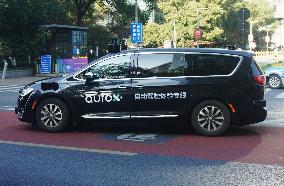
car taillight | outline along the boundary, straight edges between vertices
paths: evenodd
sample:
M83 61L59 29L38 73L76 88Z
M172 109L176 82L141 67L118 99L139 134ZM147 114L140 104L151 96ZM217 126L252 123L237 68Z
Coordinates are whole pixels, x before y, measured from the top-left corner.
M257 76L252 76L252 78L257 84L262 85L264 86L266 82L266 77L263 75L259 75Z

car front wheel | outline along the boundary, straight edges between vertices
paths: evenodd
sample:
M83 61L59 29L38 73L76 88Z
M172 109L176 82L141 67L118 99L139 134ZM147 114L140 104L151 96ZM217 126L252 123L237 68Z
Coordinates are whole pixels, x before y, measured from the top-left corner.
M41 129L45 131L52 132L57 132L62 131L66 129L69 123L69 117L70 115L67 107L65 103L58 99L54 98L49 98L40 102L38 106L37 107L35 115L36 125Z
M269 76L268 84L270 88L275 88L273 89L280 88L281 84L282 86L281 78L277 75L273 75L275 74Z
M212 100L206 100L197 105L193 110L191 117L191 124L194 130L199 134L206 136L219 136L225 133L227 130L230 124L230 114L228 108L222 103L218 101Z

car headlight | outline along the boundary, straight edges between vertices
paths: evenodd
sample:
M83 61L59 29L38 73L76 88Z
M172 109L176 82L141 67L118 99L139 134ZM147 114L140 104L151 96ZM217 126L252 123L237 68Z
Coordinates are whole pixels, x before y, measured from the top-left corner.
M25 88L21 91L20 95L23 97L29 94L33 91L34 91L34 89L30 87L26 88Z

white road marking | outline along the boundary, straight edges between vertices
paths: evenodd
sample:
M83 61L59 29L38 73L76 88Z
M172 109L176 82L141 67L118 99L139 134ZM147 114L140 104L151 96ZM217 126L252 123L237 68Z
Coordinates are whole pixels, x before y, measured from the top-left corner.
M0 93L7 92L18 92L20 88L23 88L25 86L12 85L10 86L0 86Z
M119 155L128 156L134 156L139 154L137 153L126 152L116 151L107 150L97 149L82 148L72 147L62 146L52 145L40 144L30 143L22 142L8 141L0 140L0 143L3 144L7 144L23 146L33 147L46 148L56 149L63 150L77 151L84 152L102 153L103 154Z
M143 142L147 140L155 140L158 135L159 134L134 134L130 133L132 134L124 134L117 136L117 139L120 140L130 141Z
M14 111L16 106L0 106L0 110Z
M273 89L267 88L265 90L266 93L272 90Z
M8 90L19 89L25 86L18 86L16 87L8 87L4 88L0 87L1 92L3 90Z
M284 99L284 92L283 92L279 94L274 98L280 99Z
M1 88L4 87L2 88L9 87L13 87L22 86L20 85L2 85L4 86L0 86Z

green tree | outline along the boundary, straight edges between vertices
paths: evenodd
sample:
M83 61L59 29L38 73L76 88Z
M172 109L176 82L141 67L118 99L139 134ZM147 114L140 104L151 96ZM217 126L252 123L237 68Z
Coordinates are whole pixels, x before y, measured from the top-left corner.
M251 0L247 2L244 2L240 0L197 0L158 0L156 4L156 9L162 13L164 17L164 21L155 26L151 23L145 25L144 34L145 46L152 46L154 42L162 44L164 40L173 40L173 23L176 22L177 40L177 47L184 47L193 46L195 41L192 33L197 26L197 8L207 8L207 10L199 10L199 25L203 32L201 42L211 43L211 46L220 47L229 44L236 44L240 46L242 42L242 35L240 31L240 19L238 15L239 8L247 7L251 12L251 16L250 20L252 20L254 24L254 33L262 25L272 24L274 20L273 18L272 7L268 6L267 1L263 0L258 1L256 0ZM163 31L156 35L152 33L159 30ZM245 40L247 40L247 36L246 34Z
M0 36L1 46L5 46L7 54L4 54L15 57L18 59L25 59L28 55L36 57L38 54L40 46L37 46L42 42L42 37L37 37L41 32L39 26L52 23L64 23L68 22L64 8L61 5L57 0L40 0L42 1L34 0L25 1L21 0L2 0L0 3Z

